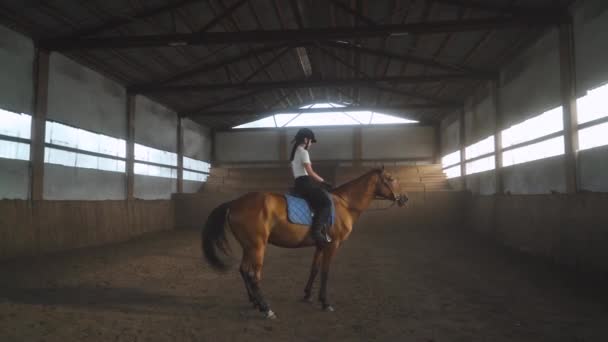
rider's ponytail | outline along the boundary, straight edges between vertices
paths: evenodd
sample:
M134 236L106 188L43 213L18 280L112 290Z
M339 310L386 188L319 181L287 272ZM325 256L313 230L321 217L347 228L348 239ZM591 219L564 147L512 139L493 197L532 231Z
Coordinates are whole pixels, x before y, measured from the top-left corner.
M297 148L299 144L297 142L295 143L294 143L291 153L290 158L290 162L293 161L295 154Z
M297 137L293 139L294 143L291 153L290 157L290 161L293 161L295 156L295 154L297 147L305 142L304 139L304 137Z

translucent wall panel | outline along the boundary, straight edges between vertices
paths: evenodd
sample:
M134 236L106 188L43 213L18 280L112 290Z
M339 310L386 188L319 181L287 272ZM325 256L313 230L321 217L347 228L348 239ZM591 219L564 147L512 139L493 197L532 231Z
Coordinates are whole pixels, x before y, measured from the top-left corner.
M550 139L545 141L511 150L503 152L503 166L509 166L514 165L554 156L564 154L564 140L563 135L559 137Z
M495 168L495 156L491 156L484 158L466 163L466 174L468 175L485 171L492 170Z

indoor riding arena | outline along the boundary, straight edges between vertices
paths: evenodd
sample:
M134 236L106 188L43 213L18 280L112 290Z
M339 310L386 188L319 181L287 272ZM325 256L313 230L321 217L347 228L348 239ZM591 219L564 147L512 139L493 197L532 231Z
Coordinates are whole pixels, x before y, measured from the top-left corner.
M587 342L608 340L608 0L176 0L80 1L0 0L0 341L256 341ZM294 151L305 154L307 149L318 181L334 214L327 232L332 241L317 247L309 224L298 224L292 217L298 200L304 218L318 222L304 200L296 198L295 169L309 166L291 161ZM296 133L303 128L312 129L316 143L295 141Z

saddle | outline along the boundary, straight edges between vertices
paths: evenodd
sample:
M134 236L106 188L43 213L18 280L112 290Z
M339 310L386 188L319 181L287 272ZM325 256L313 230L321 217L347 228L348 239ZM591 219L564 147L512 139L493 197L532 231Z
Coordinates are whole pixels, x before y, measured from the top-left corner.
M292 192L284 194L285 199L286 199L288 219L290 223L309 226L312 225L312 221L314 216L314 213L305 199ZM331 203L331 212L329 225L333 225L335 220L335 209L333 199L330 193L326 193Z

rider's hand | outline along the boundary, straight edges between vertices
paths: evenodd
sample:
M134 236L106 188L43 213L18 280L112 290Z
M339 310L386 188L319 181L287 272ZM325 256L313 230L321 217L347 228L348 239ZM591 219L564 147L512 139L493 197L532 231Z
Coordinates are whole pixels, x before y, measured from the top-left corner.
M324 190L328 191L332 191L333 189L333 185L325 181L323 181L322 183L321 181L321 186Z

